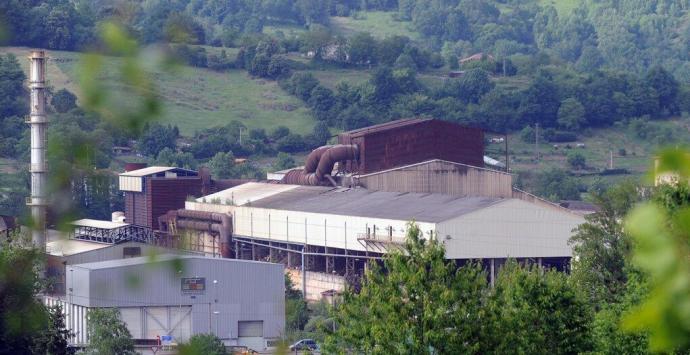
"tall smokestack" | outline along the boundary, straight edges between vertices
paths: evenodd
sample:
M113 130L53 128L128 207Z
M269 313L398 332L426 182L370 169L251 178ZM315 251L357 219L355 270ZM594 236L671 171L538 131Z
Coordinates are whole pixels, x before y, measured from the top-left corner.
M27 203L31 208L31 212L34 225L32 232L32 241L37 248L45 249L46 241L46 214L47 198L46 194L47 182L46 176L47 172L46 155L46 131L48 120L46 114L46 97L45 86L46 64L47 59L44 51L32 51L29 57L30 63L30 71L29 86L31 95L30 106L30 116L27 122L31 129L31 161L30 165L31 181L31 197L27 199Z

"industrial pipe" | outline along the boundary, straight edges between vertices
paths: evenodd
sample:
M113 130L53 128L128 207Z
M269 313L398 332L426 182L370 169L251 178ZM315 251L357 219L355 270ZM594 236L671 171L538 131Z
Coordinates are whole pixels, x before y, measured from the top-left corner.
M316 170L322 155L332 147L330 145L326 145L315 149L308 155L305 161L305 165L303 170L305 174L314 173Z
M344 145L326 146L320 147L311 152L308 156L303 170L295 169L288 172L281 181L287 184L310 185L320 185L326 180L326 176L331 174L336 162L341 161L358 159L359 155L359 150L358 145Z
M318 181L322 181L325 175L329 175L332 173L335 163L339 161L352 160L357 160L359 153L358 145L337 145L330 148L323 153L319 161L315 174Z
M222 257L228 258L231 257L232 234L232 219L228 214L200 211L195 211L183 209L178 210L172 210L159 218L159 225L160 229L170 231L163 225L172 223L180 228L201 231L218 233L220 241L219 244Z

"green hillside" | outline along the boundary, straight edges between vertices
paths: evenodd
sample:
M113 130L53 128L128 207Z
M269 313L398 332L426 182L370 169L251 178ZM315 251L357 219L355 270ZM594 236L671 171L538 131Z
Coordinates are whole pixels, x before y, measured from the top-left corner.
M163 101L164 112L159 121L179 126L183 135L191 135L197 130L226 124L233 120L240 121L250 128L268 128L283 125L298 133L310 132L314 122L303 103L296 98L287 94L273 81L250 78L245 71L236 70L220 73L207 69L184 66L178 66L175 71L154 70L153 75ZM79 95L78 80L79 54L74 52L56 51L49 51L50 60L48 70L48 78L52 86L57 89L65 87ZM108 69L102 79L111 82L119 59L114 58L107 58ZM0 53L12 52L19 58L25 57L29 49L14 47L0 48ZM127 87L120 87L115 91L123 95L123 102L127 102ZM28 60L21 61L28 74ZM229 55L234 55L234 51L229 49Z

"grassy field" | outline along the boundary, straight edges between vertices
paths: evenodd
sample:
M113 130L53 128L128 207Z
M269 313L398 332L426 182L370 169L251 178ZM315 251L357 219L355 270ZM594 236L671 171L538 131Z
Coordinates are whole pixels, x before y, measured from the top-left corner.
M370 32L374 37L381 38L389 37L395 35L403 35L415 40L420 38L419 34L413 30L410 22L396 21L393 17L394 12L376 11L370 12L360 12L357 16L343 17L331 17L331 26L336 32L346 36L350 36L358 32Z
M303 103L280 89L276 82L251 78L243 71L237 70L221 73L206 69L181 66L172 71L155 69L152 74L160 93L164 109L160 122L173 124L179 127L183 135L191 135L197 130L226 124L234 120L240 121L250 128L263 128L270 130L276 126L283 125L298 133L311 132L314 122ZM79 54L73 52L49 51L48 83L57 89L64 87L80 95L78 84L79 66ZM116 58L106 58L107 69L101 77L117 95L125 107L133 101L128 89L115 81L117 67L120 61ZM0 48L0 52L12 52L18 56L24 68L28 71L28 61L23 59L29 50L25 48ZM228 55L235 56L235 51L228 48Z
M539 4L542 6L546 6L550 5L556 8L559 15L564 15L568 14L578 6L582 1L580 0L539 0Z
M581 152L585 156L587 169L574 173L594 174L609 167L612 153L613 157L613 167L627 169L630 173L629 177L640 177L647 172L651 165L654 156L660 146L655 139L639 139L630 128L624 126L618 127L614 126L610 128L589 130L580 136L577 142L569 143L540 143L539 148L541 159L538 163L535 159L536 149L534 142L523 142L518 131L509 135L509 142L511 170L516 171L538 171L554 167L569 170L567 159L568 153L575 151ZM658 127L668 127L674 130L673 140L663 143L671 144L690 141L690 120L678 118L673 120L652 122L651 125ZM487 151L491 156L504 160L504 148L502 144L487 144ZM621 176L606 176L605 179L611 181L621 178ZM584 147L577 147L578 143L584 144Z

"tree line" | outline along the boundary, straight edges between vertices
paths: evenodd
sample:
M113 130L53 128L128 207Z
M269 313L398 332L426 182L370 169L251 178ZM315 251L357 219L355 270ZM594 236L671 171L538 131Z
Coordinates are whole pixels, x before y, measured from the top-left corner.
M660 226L670 223L679 228L686 220L671 222L675 218L685 218L690 201L687 183L660 186L649 196L640 195L638 186L631 182L625 182L609 190L595 195L594 199L600 209L575 230L570 242L573 246L572 272L563 273L509 260L501 268L493 286L489 284L487 273L480 263L468 262L461 266L446 259L443 244L435 239L427 240L415 224L410 224L403 252L391 253L380 263L373 263L365 275L360 289L349 288L332 311L337 326L320 329L326 334L326 350L333 353L352 351L376 354L402 353L455 354L547 353L564 354L587 353L620 354L645 354L660 351L685 353L690 342L689 327L680 325L683 313L677 301L690 299L688 287L655 289L674 281L668 277L688 278L687 269L661 266L664 248L676 244L680 249L668 261L687 264L687 238L681 237L682 232ZM662 239L656 233L671 233L682 239ZM660 215L648 214L650 208L659 211ZM687 168L687 158L680 163Z

